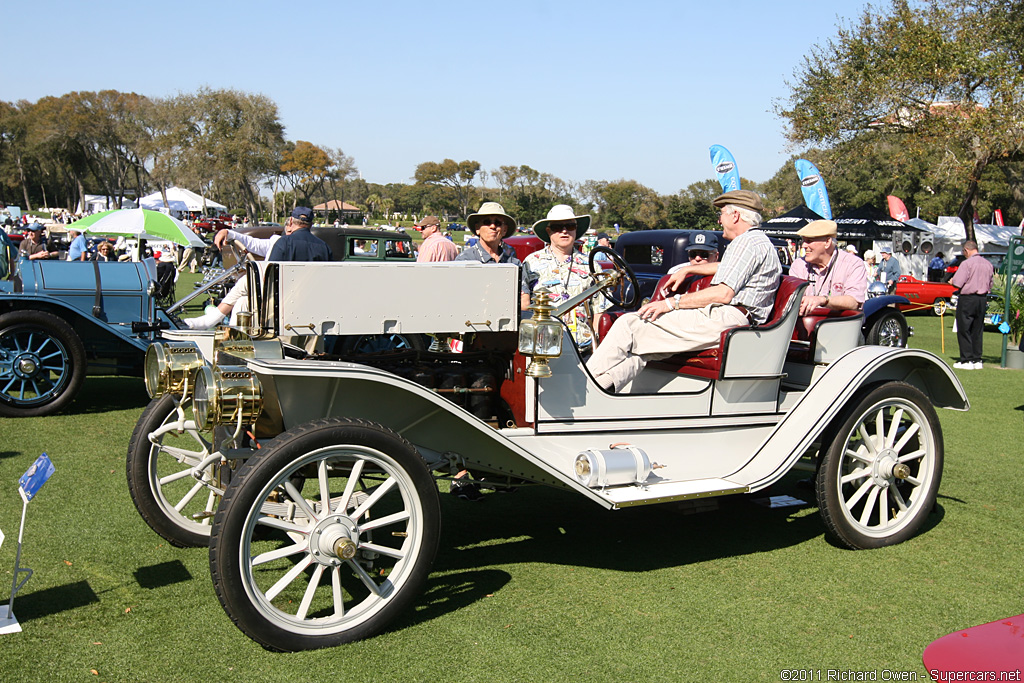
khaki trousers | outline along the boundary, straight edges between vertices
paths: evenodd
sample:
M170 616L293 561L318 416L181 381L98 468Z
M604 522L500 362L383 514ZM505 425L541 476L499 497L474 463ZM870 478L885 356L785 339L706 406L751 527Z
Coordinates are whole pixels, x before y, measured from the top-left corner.
M618 392L642 371L649 361L662 359L678 353L711 348L719 344L722 331L730 328L749 324L746 315L733 306L714 305L696 309L686 309L671 311L662 315L655 322L645 322L635 313L626 314L616 321L587 363L587 367L601 387Z

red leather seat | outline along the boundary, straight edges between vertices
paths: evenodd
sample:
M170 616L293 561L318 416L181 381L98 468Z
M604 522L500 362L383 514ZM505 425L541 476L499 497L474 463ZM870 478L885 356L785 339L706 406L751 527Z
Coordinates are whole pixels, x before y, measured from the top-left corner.
M711 379L722 379L722 367L727 354L730 340L738 331L752 329L749 325L727 329L722 332L719 346L694 352L681 353L662 360L649 363L649 367ZM756 329L764 332L768 332L778 327L782 322L787 311L798 305L798 300L794 301L795 297L802 296L802 292L807 283L804 280L789 276L784 276L777 291L770 318Z

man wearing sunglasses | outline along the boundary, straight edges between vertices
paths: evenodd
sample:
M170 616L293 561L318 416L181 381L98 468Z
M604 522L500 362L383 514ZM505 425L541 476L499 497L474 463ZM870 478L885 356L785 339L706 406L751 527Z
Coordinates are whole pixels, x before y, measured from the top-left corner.
M818 220L807 224L796 233L803 239L804 256L795 260L790 270L790 275L806 280L810 283L801 301L799 314L804 315L816 308L826 308L832 310L857 310L863 305L866 295L867 279L865 262L853 253L837 248L837 224L830 220Z
M456 257L456 261L474 261L484 263L510 263L521 265L512 247L504 243L504 238L515 232L516 220L507 214L504 209L498 202L484 202L477 213L471 214L467 219L468 228L478 237L476 244L467 247Z
M574 248L577 236L586 234L591 222L590 215L577 215L571 206L561 204L553 206L545 218L536 222L533 227L535 235L546 244L544 248L527 256L523 263L521 287L521 306L524 311L530 306L533 290L545 287L551 295L551 302L556 306L582 292L594 282L589 270L588 258ZM564 315L563 319L581 350L589 349L593 341L593 321L591 313L591 305L599 312L608 306L606 298L599 297L588 304L578 306Z

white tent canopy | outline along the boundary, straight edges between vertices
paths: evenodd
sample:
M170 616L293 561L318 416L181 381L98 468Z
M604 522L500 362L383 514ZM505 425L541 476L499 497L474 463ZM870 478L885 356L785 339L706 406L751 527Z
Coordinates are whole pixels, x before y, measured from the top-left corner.
M208 198L204 199L202 196L187 189L175 187L171 187L166 190L167 199L172 211L187 211L194 212L206 209L226 210L226 206ZM160 193L156 192L139 199L139 206L143 208L157 210L164 208L164 201Z
M1002 226L989 224L975 223L974 228L979 247L983 250L994 248L1008 248L1010 238L1021 234L1021 228L1016 226ZM958 217L946 216L940 216L938 225L933 228L933 233L953 241L962 241L966 239L966 232L963 223Z

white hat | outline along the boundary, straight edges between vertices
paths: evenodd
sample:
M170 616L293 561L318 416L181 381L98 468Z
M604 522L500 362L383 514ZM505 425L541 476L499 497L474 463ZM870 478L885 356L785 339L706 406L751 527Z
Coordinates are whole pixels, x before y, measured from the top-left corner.
M515 232L517 223L515 219L506 213L502 205L496 202L484 202L476 213L472 214L467 217L467 225L474 234L478 234L480 224L485 217L490 216L500 216L505 219L505 231L502 238L507 237Z
M546 243L550 243L550 236L547 230L549 224L553 221L576 221L577 225L576 235L584 234L590 227L591 219L589 215L583 215L577 216L571 206L563 204L559 204L552 207L545 218L538 221L533 225L533 230L536 236Z
M852 244L848 244L846 247L846 251L847 251L853 254L857 254L858 252L857 248L856 246Z
M865 251L864 256L863 255L864 260L870 259L874 259L875 255L874 251L870 250L866 250L868 251Z

